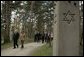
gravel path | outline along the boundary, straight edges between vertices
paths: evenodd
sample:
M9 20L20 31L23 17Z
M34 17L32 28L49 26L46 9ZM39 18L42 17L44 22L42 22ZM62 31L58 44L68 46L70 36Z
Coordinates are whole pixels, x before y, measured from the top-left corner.
M36 42L32 43L25 44L23 49L19 48L21 47L14 49L11 47L7 49L1 50L1 56L32 56L30 55L32 51L33 51L37 48L45 44L46 43L42 44L41 42L39 43L34 43Z

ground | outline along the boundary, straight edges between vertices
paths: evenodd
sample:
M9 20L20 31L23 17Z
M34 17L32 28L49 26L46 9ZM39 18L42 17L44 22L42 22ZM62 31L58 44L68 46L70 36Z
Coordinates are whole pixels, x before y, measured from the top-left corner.
M34 42L32 43L25 44L23 49L22 50L19 45L19 48L13 49L13 47L9 47L11 48L1 50L1 56L32 56L30 54L36 49L41 46L45 45L45 42L43 45L41 42L39 43Z

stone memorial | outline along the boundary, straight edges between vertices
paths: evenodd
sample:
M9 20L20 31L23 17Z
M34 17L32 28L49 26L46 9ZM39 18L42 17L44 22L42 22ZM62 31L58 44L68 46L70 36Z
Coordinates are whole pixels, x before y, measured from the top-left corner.
M79 54L79 1L55 1L56 7L55 5L55 10L54 11L55 13L54 16L55 14L54 19L54 32L53 47L53 56L78 56Z

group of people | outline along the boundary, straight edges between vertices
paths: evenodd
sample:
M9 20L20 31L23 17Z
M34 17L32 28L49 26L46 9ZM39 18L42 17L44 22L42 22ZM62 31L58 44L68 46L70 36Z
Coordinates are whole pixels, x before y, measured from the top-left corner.
M24 48L24 44L25 36L24 30L22 30L19 34L18 30L14 30L16 31L13 31L13 36L12 34L13 38L12 36L13 40L13 46L15 50L16 46L18 49L18 44L19 38L21 43L21 48ZM50 33L44 33L43 31L42 35L40 32L38 32L35 34L34 41L34 42L38 42L42 41L43 44L45 42L50 44L51 47L51 42L53 39L53 38Z
M21 44L21 48L24 48L24 46L25 34L23 30L22 30L20 34L16 29L14 32L13 30L13 36L12 34L13 38L12 36L13 40L13 48L14 46L13 50L14 49L17 47L18 49L18 42L20 38Z
M52 42L53 38L50 33L45 33L43 32L42 34L39 32L38 31L35 35L34 40L36 42L38 42L42 41L42 43L47 42L45 43L50 43L51 45L51 40Z

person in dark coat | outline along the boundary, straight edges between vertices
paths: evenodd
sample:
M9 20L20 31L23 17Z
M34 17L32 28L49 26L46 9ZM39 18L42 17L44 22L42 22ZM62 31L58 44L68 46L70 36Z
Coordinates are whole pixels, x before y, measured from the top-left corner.
M45 35L43 31L42 38L42 42L43 44L45 39L44 38Z
M48 33L45 33L44 39L45 37L45 42L48 42Z
M39 31L36 35L36 41L39 42Z
M34 36L34 42L36 42L36 33Z
M13 33L13 44L15 49L17 45L17 49L18 47L18 45L19 33L20 32L16 31Z
M40 33L40 42L42 39L42 33Z
M38 36L38 42L40 42L41 37L41 33L39 31Z
M36 33L34 38L34 42L37 42L37 33Z

